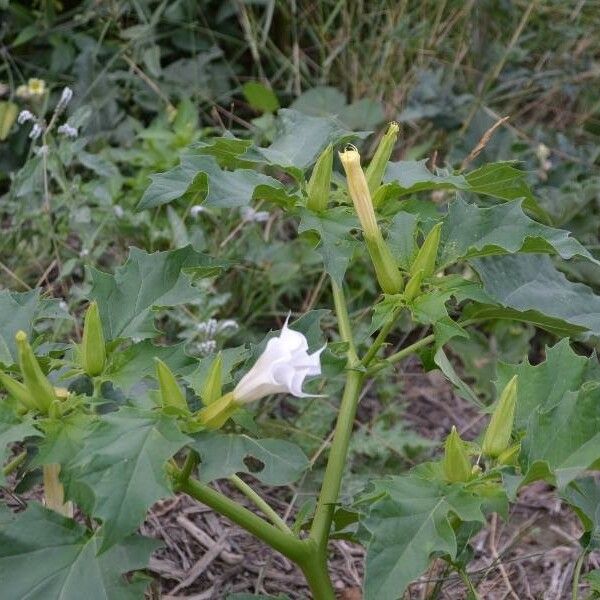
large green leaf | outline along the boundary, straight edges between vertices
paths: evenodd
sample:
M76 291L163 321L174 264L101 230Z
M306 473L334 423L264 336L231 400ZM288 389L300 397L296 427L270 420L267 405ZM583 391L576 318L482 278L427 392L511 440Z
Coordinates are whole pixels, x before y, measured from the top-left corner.
M437 175L431 172L426 166L428 159L424 159L417 161L401 161L388 163L383 179L385 183L390 185L389 192L395 195L403 195L427 190L446 189L467 190L469 187L464 175Z
M9 599L46 600L54 598L64 600L105 600L110 599L135 600L142 597L149 580L144 579L129 585L122 574L146 567L151 552L160 544L156 541L138 536L131 536L108 551L98 555L102 543L98 533L92 535L80 524L33 502L25 512L14 515L5 510L0 513L0 580L2 584L2 597Z
M298 229L299 233L314 231L319 236L320 242L317 247L317 251L322 257L325 270L340 286L355 249L359 244L350 234L352 229L358 228L358 223L355 212L345 206L339 206L317 214L305 209L301 213L301 219Z
M172 494L165 468L165 462L189 441L178 429L173 421L157 414L129 408L123 408L117 412L104 416L86 438L82 449L66 467L65 479L68 492L87 512L103 521L102 549L107 548L132 533L143 519L149 507L158 500Z
M358 501L369 503L366 516L360 521L368 532L368 539L364 590L366 600L396 600L402 596L406 587L426 569L432 553L439 552L455 558L457 550L456 536L450 521L451 514L455 514L462 520L468 522L483 522L482 498L459 484L449 485L414 474L372 482L372 488L367 490L367 495Z
M574 509L581 521L584 528L584 534L580 540L580 543L589 550L596 550L600 549L600 485L597 479L593 477L586 477L572 482L562 492L562 496Z
M594 294L591 288L583 284L570 282L563 274L556 269L548 256L528 254L512 255L474 259L473 264L483 283L485 292L496 302L503 307L523 312L530 311L549 317L555 326L558 321L585 329L596 335L600 335L600 297Z
M131 248L127 262L116 270L114 276L91 268L92 284L90 297L98 302L104 332L107 339L113 339L125 337L140 338L153 337L156 333L153 323L152 311L162 307L173 306L197 300L198 292L191 284L189 276L211 276L218 272L224 265L205 255L198 253L189 246L177 250L148 254L138 248Z
M308 466L308 459L299 447L292 443L283 440L273 439L254 439L245 435L231 434L225 434L218 432L203 432L198 434L192 446L199 454L201 458L200 471L200 480L208 482L214 479L229 477L234 474L242 472L250 474L268 485L285 485L296 481ZM247 463L249 458L254 459L255 463Z
M524 252L544 253L555 252L563 258L568 259L577 256L595 261L586 249L566 231L542 225L526 216L522 210L520 201L486 208L481 208L457 198L449 204L448 213L444 220L442 231L442 247L439 260L439 267L445 267L461 259L509 253Z
M239 169L231 171L222 169L213 156L199 154L194 151L183 154L179 165L169 171L151 176L151 183L144 193L138 207L140 210L159 206L185 196L197 204L203 203L206 207L229 208L246 206L255 198L278 199L283 201L286 197L282 184L275 179L251 169Z

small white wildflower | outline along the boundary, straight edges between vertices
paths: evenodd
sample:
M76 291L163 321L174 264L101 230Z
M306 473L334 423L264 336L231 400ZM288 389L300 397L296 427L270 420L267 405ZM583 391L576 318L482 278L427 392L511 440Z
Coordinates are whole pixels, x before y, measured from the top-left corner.
M200 354L205 355L213 354L217 349L217 343L213 340L206 340L208 341L201 342L198 346L198 350Z
M269 212L265 211L257 211L251 207L243 207L241 210L241 215L244 221L249 222L266 222L269 218Z
M118 218L122 218L124 216L124 212L123 208L119 205L115 205L113 208L115 216Z
M28 121L32 121L35 120L35 116L28 110L22 110L19 114L17 120L18 124L21 125L27 123Z
M190 210L190 212L191 216L195 218L196 217L201 213L205 212L207 210L201 205L193 205Z
M72 126L67 123L65 123L57 128L57 132L69 138L73 139L78 136L78 132L77 128Z
M73 92L71 88L65 87L62 92L61 96L57 105L56 110L60 111L64 110L72 98Z
M29 134L29 137L33 140L35 140L39 138L43 131L43 129L41 125L37 123L35 123L32 128Z

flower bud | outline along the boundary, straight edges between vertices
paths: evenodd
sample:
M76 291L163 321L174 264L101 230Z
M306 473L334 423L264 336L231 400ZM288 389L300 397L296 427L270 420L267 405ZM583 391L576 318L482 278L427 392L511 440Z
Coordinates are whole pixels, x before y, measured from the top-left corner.
M188 407L186 399L178 384L174 375L167 365L159 359L155 357L155 363L157 378L159 383L160 397L161 403L163 407L174 407L182 410L187 411Z
M403 278L389 248L384 240L378 225L365 175L360 165L360 156L356 148L350 147L339 155L347 177L349 194L352 199L354 206L363 230L364 237L376 274L381 289L388 294L396 294L403 290Z
M18 331L15 337L17 345L20 368L25 386L33 398L36 406L40 412L48 413L56 398L53 387L43 373L37 360L27 340L27 334L23 331Z
M498 457L498 463L502 465L517 465L517 459L520 452L521 446L520 442L519 442L506 448Z
M7 138L14 123L17 118L19 110L17 105L12 102L4 101L0 103L0 141L3 141Z
M11 396L15 399L24 407L28 410L36 410L37 406L33 397L25 385L6 374L0 371L0 381L9 394Z
M97 303L94 301L89 306L85 314L83 335L81 349L81 356L82 366L84 370L89 376L93 377L101 374L104 369L106 358L106 354L105 341Z
M421 290L421 286L423 275L423 270L418 270L409 280L407 284L404 292L404 296L407 302L411 301L419 294Z
M236 401L232 392L222 396L222 397L201 409L198 414L199 422L208 429L220 429L230 417L240 408L240 404Z
M510 442L514 420L517 395L517 374L508 383L502 392L497 405L493 413L489 424L485 433L482 445L482 453L495 458L499 457L507 448Z
M211 404L217 400L222 396L222 355L220 352L213 361L205 381L200 395L205 405Z
M412 275L422 270L424 279L432 276L434 272L440 240L442 223L437 223L428 234L416 257L411 266L410 271Z
M386 167L398 137L399 127L397 122L390 123L387 131L382 138L374 155L369 165L366 170L366 178L369 190L372 196L380 186Z
M451 431L445 441L445 451L442 465L444 474L447 480L452 483L465 482L469 480L472 473L472 469L467 451L466 451L464 443L460 437L454 425Z
M307 207L314 212L323 212L327 207L329 199L331 178L333 162L333 148L330 143L321 154L316 162L307 186Z

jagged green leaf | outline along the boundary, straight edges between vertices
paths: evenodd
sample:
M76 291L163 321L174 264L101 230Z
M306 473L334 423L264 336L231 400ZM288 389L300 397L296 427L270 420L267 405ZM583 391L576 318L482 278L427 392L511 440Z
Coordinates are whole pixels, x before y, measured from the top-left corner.
M102 549L106 549L133 532L143 519L149 507L155 502L171 494L170 483L165 470L165 462L190 440L179 431L173 421L157 414L126 407L102 417L84 441L82 449L66 466L64 477L68 494L91 515L103 521Z
M596 550L600 549L600 483L593 477L586 477L572 482L562 491L562 498L568 502L578 515L584 528L584 534L579 542L588 550Z
M308 459L299 447L287 441L275 439L254 439L244 435L215 432L202 432L196 436L192 446L201 456L200 473L200 480L207 482L215 479L228 477L237 473L249 473L267 485L284 485L292 483L309 467ZM249 463L247 459L253 459L254 463Z
M104 600L109 599L136 600L142 597L149 581L145 578L129 585L122 574L146 567L151 552L159 545L158 541L136 536L129 537L106 552L98 554L103 542L98 533L92 534L76 522L44 508L36 503L31 503L25 512L14 515L5 510L0 516L0 578L2 582L2 596L9 599L47 600L54 597L63 600Z
M203 254L197 252L189 246L176 250L149 254L137 248L131 248L129 256L125 264L117 268L114 275L91 269L92 285L90 297L98 302L105 337L109 340L123 337L140 338L153 337L156 333L153 322L152 311L162 307L173 306L197 300L198 292L190 283L190 277L212 276L224 267L225 263L219 262Z

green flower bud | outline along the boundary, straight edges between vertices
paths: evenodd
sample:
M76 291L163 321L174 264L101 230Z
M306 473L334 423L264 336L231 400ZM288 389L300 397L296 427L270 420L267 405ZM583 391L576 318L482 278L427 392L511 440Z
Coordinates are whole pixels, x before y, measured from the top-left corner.
M220 429L225 423L238 409L240 405L235 401L232 391L202 409L198 413L198 421L208 429Z
M498 463L502 465L517 465L517 459L520 452L521 446L520 442L512 445L507 448L498 456Z
M222 396L222 353L219 353L212 363L200 394L203 402L206 405L212 404Z
M37 406L33 397L25 385L6 374L0 371L0 381L10 395L28 410L36 410Z
M442 223L438 223L431 229L411 266L410 272L412 276L419 271L423 271L423 277L427 278L432 276L435 270L437 256L440 240Z
M467 451L466 451L464 443L461 439L454 425L451 431L445 441L445 451L442 465L444 474L447 480L452 483L463 482L467 482L470 478L472 473L472 469Z
M508 383L502 392L489 424L485 433L482 445L482 453L495 458L499 457L508 447L510 442L514 420L517 395L517 374Z
M388 294L396 294L402 291L404 284L402 276L388 246L384 240L378 225L365 175L360 165L360 155L355 148L349 147L339 155L347 177L348 189L363 230L364 237L376 274L381 289Z
M333 148L330 143L319 157L314 167L309 181L307 187L307 196L308 194L307 207L311 210L317 212L322 212L327 208L330 192L330 188L333 160Z
M33 398L37 407L40 412L47 413L51 410L52 405L56 399L53 387L43 373L37 360L27 340L27 334L23 331L18 331L15 337L17 345L20 366L21 372L25 386Z
M155 362L156 373L159 384L160 396L160 400L163 407L174 407L185 411L189 410L185 396L179 386L173 373L165 363L156 357Z
M83 337L81 347L81 361L83 369L89 376L93 377L101 374L104 369L106 358L106 352L105 341L97 303L94 301L89 306L86 312L84 323Z
M8 136L13 125L17 118L19 107L14 103L9 101L0 102L0 141L4 141Z
M366 170L366 178L369 190L374 195L380 186L386 167L398 137L399 127L397 122L390 123L387 131L382 138L379 144L374 156Z
M409 280L406 286L404 293L405 298L407 302L411 301L419 294L421 290L421 286L423 275L423 271L419 269Z

